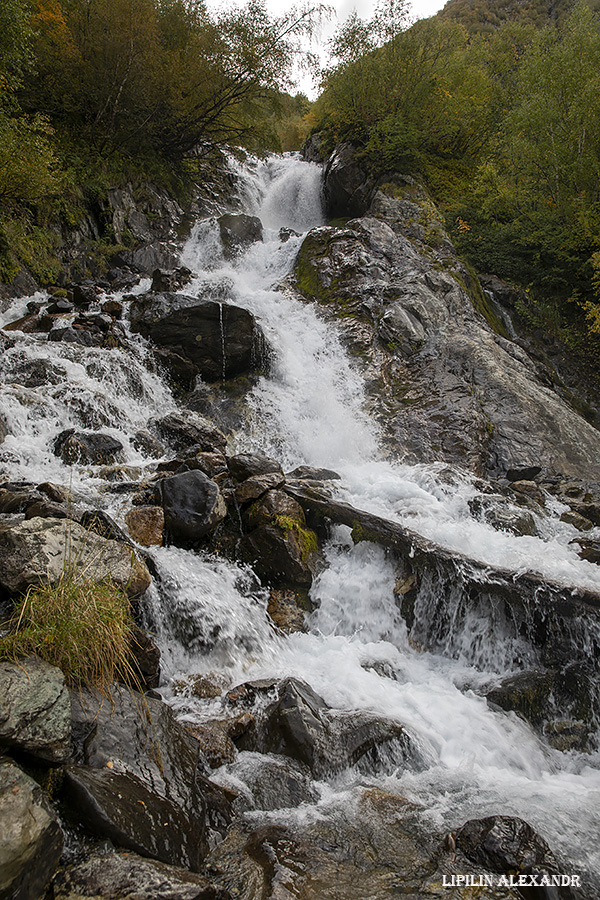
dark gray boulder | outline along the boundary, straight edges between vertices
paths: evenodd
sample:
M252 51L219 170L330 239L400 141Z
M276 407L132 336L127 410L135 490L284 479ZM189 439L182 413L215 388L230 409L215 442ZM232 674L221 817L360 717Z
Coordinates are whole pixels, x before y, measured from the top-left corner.
M70 866L58 873L53 883L53 900L73 900L84 897L88 900L156 900L160 897L164 900L228 900L229 894L211 884L202 876L179 867L175 867L131 853L117 853L98 856L93 856L82 863Z
M0 820L2 824L2 834L0 840L0 896L5 900L41 900L45 895L46 889L58 865L63 848L64 838L56 816L38 784L8 759L1 759L0 764Z
M227 463L228 468L231 474L236 481L240 482L254 476L259 476L273 473L284 474L281 465L275 460L261 453L241 453L228 458Z
M227 515L227 507L218 485L205 475L200 469L185 472L163 479L160 483L160 494L165 517L165 527L169 536L174 543L194 543L203 537L220 523Z
M191 412L173 412L160 419L150 420L149 426L169 448L178 452L194 449L204 452L224 452L227 440L224 434L207 420Z
M357 764L365 771L384 771L390 764L394 768L411 757L414 749L410 737L400 723L367 713L338 711L330 709L322 698L305 683L291 677L277 685L277 699L262 712L257 711L255 727L245 732L237 741L239 748L284 755L306 765L316 778L325 777ZM380 752L383 747L387 748L385 761Z
M261 221L258 217L241 214L223 214L218 220L223 250L225 257L231 259L248 248L253 243L263 241L263 230Z
M15 663L0 662L0 748L20 750L40 759L55 763L64 762L71 753L71 707L69 693L61 670L33 656Z
M367 211L374 192L375 183L357 159L357 150L351 143L342 143L336 148L327 161L325 166L323 186L323 193L326 215L330 218L363 216Z
M151 290L155 292L171 292L176 291L188 284L191 279L191 270L186 267L179 267L174 269L164 269L156 268L152 274L152 281Z
M195 365L202 378L210 382L230 378L241 374L264 369L268 359L268 349L263 333L250 312L233 304L169 293L150 293L133 298L131 306L131 325L133 330L142 334L159 347L172 350Z
M63 431L55 438L52 451L68 465L76 464L107 465L123 460L123 447L122 443L110 435L97 432L79 432L72 428Z

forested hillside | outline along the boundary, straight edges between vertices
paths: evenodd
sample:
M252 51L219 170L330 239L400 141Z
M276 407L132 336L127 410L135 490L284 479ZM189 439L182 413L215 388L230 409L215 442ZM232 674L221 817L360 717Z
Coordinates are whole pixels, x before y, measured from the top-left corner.
M84 206L111 187L148 178L180 195L198 175L199 160L224 143L258 149L286 147L285 121L289 120L292 136L298 119L306 112L306 99L282 94L298 50L297 41L313 28L319 11L293 11L279 18L269 17L261 0L253 0L241 9L211 17L202 2L183 0L11 0L0 8L0 280L10 281L22 261L45 283L56 276L54 249L60 237L47 223L75 224Z
M600 23L597 15L584 3L553 19L530 16L523 5L524 16L499 24L500 18L489 17L483 34L472 26L473 18L458 15L460 0L454 0L437 16L407 27L407 9L403 2L383 5L370 23L354 17L337 34L334 63L326 73L313 118L331 146L346 139L358 145L364 163L375 177L394 171L415 175L424 180L443 209L456 246L479 272L492 272L526 288L521 313L530 323L584 351L590 361L597 355L600 321ZM468 6L472 17L478 7Z

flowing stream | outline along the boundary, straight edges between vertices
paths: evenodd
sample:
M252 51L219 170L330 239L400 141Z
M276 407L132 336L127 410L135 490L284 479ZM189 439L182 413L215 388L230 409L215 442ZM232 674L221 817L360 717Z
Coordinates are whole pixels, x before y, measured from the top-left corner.
M491 710L479 690L498 681L508 664L499 635L480 634L476 660L467 633L455 660L412 648L393 594L396 570L381 548L365 543L353 546L347 527L339 526L326 547L327 567L316 579L310 592L316 607L308 632L282 637L272 630L266 612L266 597L247 569L219 558L174 548L153 550L161 582L150 590L152 617L163 656L163 693L184 721L200 721L214 712L209 703L174 694L170 682L188 673L222 672L230 685L253 678L295 676L305 680L334 708L374 711L405 724L421 748L419 765L362 775L352 771L323 786L315 811L325 815L328 804L345 802L366 780L422 804L434 827L446 831L477 815L521 815L546 838L567 870L582 871L589 896L600 896L600 754L561 753L547 746L517 715ZM333 468L342 477L335 487L343 501L399 522L451 549L518 573L533 571L567 585L600 589L600 569L579 559L569 543L576 533L556 515L539 523L541 537L520 537L496 531L471 516L468 502L477 492L471 477L438 464L408 466L383 454L375 424L364 413L364 388L332 326L321 318L314 304L301 301L281 283L290 271L305 232L322 223L319 168L290 155L252 162L239 172L247 212L261 217L265 238L231 263L224 259L215 218L197 222L181 256L195 276L183 293L210 296L248 308L257 318L275 352L270 376L261 378L248 399L248 424L230 442L229 453L258 449L281 461L286 472L301 464ZM1 409L11 432L0 449L3 479L70 483L75 493L91 496L119 518L126 500L107 491L102 469L64 465L52 454L51 441L65 427L99 428L119 438L125 446L129 478L140 478L149 461L131 444L131 436L151 419L177 407L167 386L146 367L147 346L140 337L131 337L134 351L82 348L15 332L0 361L0 378L4 385ZM16 320L26 303L18 301L3 313L3 322ZM226 767L216 775L223 783L231 776Z

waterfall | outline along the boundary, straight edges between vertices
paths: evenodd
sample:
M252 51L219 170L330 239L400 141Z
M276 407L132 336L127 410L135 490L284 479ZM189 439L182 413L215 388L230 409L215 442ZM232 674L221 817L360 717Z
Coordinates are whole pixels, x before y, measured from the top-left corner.
M517 657L528 654L513 634L510 648L480 619L447 634L447 649L456 659L413 647L394 597L395 567L383 549L367 543L354 546L345 527L338 526L325 549L327 566L316 578L310 593L315 606L307 632L281 637L268 623L266 594L248 568L206 554L165 547L151 551L159 577L149 592L149 615L163 654L164 695L184 721L200 720L207 713L201 703L172 691L172 681L190 672L220 673L229 685L252 678L294 676L304 679L331 705L342 710L366 710L397 719L414 733L423 749L421 766L368 776L371 782L422 804L433 825L447 831L471 817L500 813L521 816L539 830L567 865L577 866L593 880L600 869L600 754L560 753L546 745L519 716L490 708L481 694ZM195 274L184 293L219 299L222 326L228 300L254 313L274 351L268 376L260 377L247 398L248 421L230 441L229 453L259 450L280 460L286 471L300 464L328 467L340 473L339 496L355 506L405 524L429 539L485 563L510 568L516 575L531 570L566 585L600 589L599 567L580 560L569 542L574 532L556 517L540 525L541 537L521 537L497 531L472 517L468 503L478 492L472 477L436 464L411 466L384 456L377 427L365 411L363 383L334 328L321 317L315 305L299 299L285 284L306 231L322 224L319 168L292 155L253 162L241 171L248 213L261 217L265 237L232 261L224 259L214 217L196 222L181 259ZM52 440L64 427L100 428L121 439L131 480L150 462L131 440L149 419L177 409L175 398L149 361L147 343L140 337L128 336L132 350L83 348L14 332L0 358L0 376L4 385L0 408L10 431L0 450L3 480L56 481L92 495L118 518L124 501L103 491L106 485L99 467L66 466L51 453ZM429 596L429 610L443 602L447 611L456 598ZM477 639L478 652L461 652L460 643ZM342 792L364 783L355 772L356 785L329 786ZM4 316L5 322L19 317L18 303ZM427 614L425 597L417 614Z

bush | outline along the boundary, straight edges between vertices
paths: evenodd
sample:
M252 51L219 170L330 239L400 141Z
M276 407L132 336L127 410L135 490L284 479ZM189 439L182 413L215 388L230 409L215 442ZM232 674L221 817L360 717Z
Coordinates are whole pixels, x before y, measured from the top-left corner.
M15 628L0 639L0 659L13 660L33 653L62 670L69 685L75 688L90 686L109 694L111 684L116 680L139 688L139 679L131 661L131 648L134 641L134 624L131 614L130 603L126 593L110 582L98 582L74 577L67 568L58 584L30 588L18 607L13 620Z

